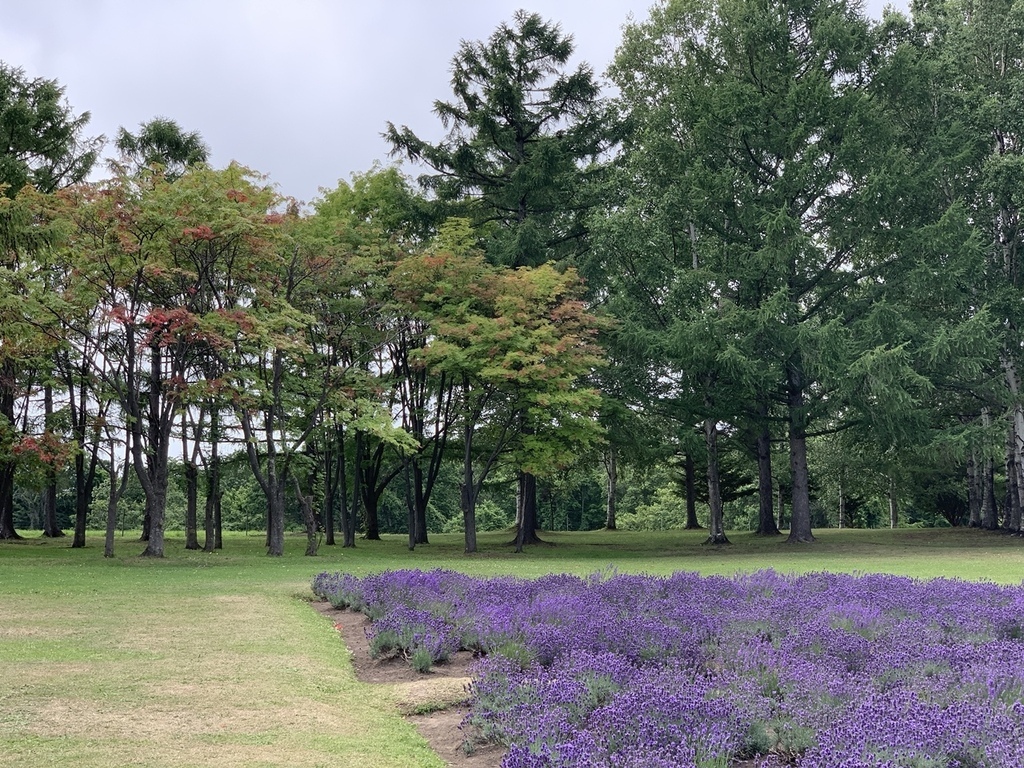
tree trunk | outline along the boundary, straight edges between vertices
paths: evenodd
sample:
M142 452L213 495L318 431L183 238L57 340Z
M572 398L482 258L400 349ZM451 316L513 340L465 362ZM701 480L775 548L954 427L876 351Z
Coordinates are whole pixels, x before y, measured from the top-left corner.
M984 495L984 477L976 457L976 453L973 449L967 460L967 467L968 499L969 517L968 526L974 528L981 527L982 511Z
M338 480L335 463L335 449L328 439L324 452L324 497L322 511L322 518L325 535L325 545L332 546L336 545L335 536L335 519L337 486Z
M899 508L898 504L899 500L896 495L896 478L889 474L889 528L895 528L899 527Z
M155 487L151 494L147 494L147 509L149 513L150 526L147 540L147 545L141 555L145 557L153 557L162 558L164 554L164 532L166 505L166 482L159 486Z
M380 540L378 509L377 505L378 497L373 494L372 484L367 484L364 471L366 444L365 446L365 434L357 431L355 440L356 444L356 453L353 474L353 496L362 504L364 520L364 538L368 540Z
M777 488L778 526L780 531L786 527L785 522L785 501L787 497L786 488L780 481Z
M340 519L342 528L343 548L350 548L355 547L355 518L354 513L350 514L347 473L346 449L343 425L338 425L337 429L338 447L336 460L340 502Z
M473 471L472 446L473 427L468 419L464 431L463 475L460 498L464 522L465 554L474 553L477 549L476 522L475 517L476 491Z
M994 471L994 459L990 456L985 456L982 463L983 473L982 478L981 515L980 526L988 530L995 530L998 526L998 512L995 494ZM988 407L982 409L982 422L986 432L991 425L991 417Z
M1015 362L1010 356L1004 355L1002 361L1008 387L1015 403L1010 419L1010 452L1013 457L1015 472L1011 483L1016 490L1016 496L1009 505L1009 530L1020 533L1021 527L1022 508L1024 508L1024 407L1020 403L1020 381Z
M117 468L114 439L110 439L110 458L109 485L107 503L104 549L104 558L114 558L114 540L116 529L118 510L118 503L126 489L129 475L130 449L126 443L124 457L119 479Z
M13 457L0 459L0 540L22 539L22 537L15 531L13 517L14 481L15 465ZM13 433L15 428L15 369L12 361L7 360L0 367L0 420L7 422L5 427Z
M46 483L41 495L42 501L43 535L50 538L58 538L66 536L59 526L56 517L57 479L57 471L51 464L46 467ZM44 421L46 432L50 433L53 428L53 399L52 386L47 383L44 387Z
M86 544L85 535L90 507L92 492L99 460L99 443L97 438L89 447L88 454L81 451L76 454L75 461L75 522L72 548L84 548ZM131 457L126 455L125 460L126 471ZM125 439L130 439L130 433Z
M1013 531L1013 521L1020 518L1020 500L1018 484L1019 474L1015 450L1016 434L1013 422L1011 420L1008 430L1006 452L1006 498L1003 511L1002 530Z
M268 556L277 557L283 556L285 505L283 490L276 474L270 482L271 493L268 502L268 539L267 552Z
M183 463L186 488L186 496L187 502L185 520L186 545L185 550L200 550L197 531L198 521L197 513L198 509L198 468L193 461L185 459Z
M982 527L987 530L996 530L998 526L998 506L995 493L995 463L993 457L987 457L984 464L984 490L982 512Z
M605 530L616 530L616 507L617 485L617 454L614 447L610 446L605 455L605 464L607 480L606 487L606 517Z
M707 451L707 478L709 494L709 536L705 543L717 545L730 544L724 532L724 520L719 471L717 443L718 429L717 421L711 417L704 419L704 428Z
M380 540L379 517L379 503L380 495L374 492L366 483L364 478L361 484L362 491L362 506L364 511L365 529L363 538L370 540Z
M696 473L695 462L692 455L687 451L684 460L684 472L686 496L686 519L685 530L699 530L701 527L697 518L696 507Z
M411 552L415 550L417 536L416 533L416 505L414 496L411 464L414 462L407 457L404 462L405 466L403 472L407 515L408 547Z
M771 457L771 437L767 424L763 422L762 427L756 438L756 448L758 467L759 513L756 534L761 535L772 536L780 534L775 518L773 484ZM762 405L760 415L765 422L767 418L767 405Z
M216 405L211 405L210 412L210 430L209 434L211 443L210 459L206 467L206 491L204 509L204 551L211 552L216 548L217 535L216 524L216 508L220 493L220 463L219 450L220 428L219 412Z
M415 458L412 462L412 498L414 517L414 532L416 544L429 544L427 525L428 501L433 484L429 475L425 478L422 468Z
M222 500L223 493L221 488L219 474L218 476L216 494L214 500L214 520L215 542L215 549L219 550L223 549Z
M72 548L85 548L85 535L90 502L90 495L86 480L85 464L86 458L84 451L78 451L75 456L74 472L75 484L75 521ZM92 457L92 463L95 463L95 451Z
M843 487L841 480L838 489L839 498L838 507L838 527L841 531L845 527L846 507L846 500Z
M792 499L791 520L788 542L814 542L811 527L809 492L809 481L806 444L807 414L804 399L804 379L801 356L797 352L787 364L787 395L789 430L791 480Z
M518 492L517 496L518 502L520 523L518 527L515 542L515 552L522 553L524 545L543 543L536 533L538 525L537 514L537 487L536 476L530 473L520 471L517 478Z
M0 461L0 540L12 540L23 538L15 531L13 517L13 483L15 467L13 461Z
M186 492L185 533L186 540L185 545L185 550L199 550L197 530L198 522L197 512L198 500L198 468L195 461L195 456L190 457L188 438L188 409L183 407L181 415L181 432L183 468Z
M116 488L118 483L117 472L112 460L109 475L109 486L107 503L104 548L104 558L114 558L114 546L117 518L117 507L118 497ZM127 464L123 469L123 473L127 475L128 469Z
M165 429L150 429L148 450L144 456L140 433L134 430L131 439L131 447L135 471L145 494L148 523L145 540L148 543L141 556L162 558L164 554L164 533L167 489L169 476L167 436L169 438L169 427Z
M318 553L318 529L316 517L313 507L312 500L312 495L307 495L303 494L299 481L293 475L293 480L295 487L296 497L299 503L303 519L307 540L307 545L304 556L316 556Z

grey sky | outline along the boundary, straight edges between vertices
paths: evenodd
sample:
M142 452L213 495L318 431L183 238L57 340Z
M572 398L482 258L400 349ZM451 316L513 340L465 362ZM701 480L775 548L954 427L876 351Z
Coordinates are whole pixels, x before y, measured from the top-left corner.
M600 74L608 65L621 38L621 28L631 14L642 21L652 2L643 0L287 0L0 0L0 60L24 68L28 76L58 79L76 113L91 111L90 133L113 137L119 126L133 128L158 115L174 119L187 130L199 130L213 150L212 163L221 167L233 159L269 176L281 192L307 202L352 173L369 169L376 159L388 163L388 147L380 137L387 121L407 125L423 137L438 137L441 131L430 109L434 100L450 97L449 64L461 40L484 39L519 7L538 12L575 37L577 61L587 61ZM866 7L878 17L883 0L871 0Z

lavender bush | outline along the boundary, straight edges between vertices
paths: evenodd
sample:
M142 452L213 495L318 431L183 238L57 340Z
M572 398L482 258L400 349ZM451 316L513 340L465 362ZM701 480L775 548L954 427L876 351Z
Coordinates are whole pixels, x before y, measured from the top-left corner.
M683 572L664 578L603 572L584 579L556 574L532 581L507 577L475 579L452 571L391 571L360 579L344 574L319 574L313 592L339 606L354 607L372 617L371 643L382 636L397 649L439 662L460 648L479 653L468 723L508 747L504 768L612 766L724 768L742 759L766 768L1022 768L1024 760L1024 588L950 580L919 581L887 575L850 576L822 573L788 577L769 570L725 579Z

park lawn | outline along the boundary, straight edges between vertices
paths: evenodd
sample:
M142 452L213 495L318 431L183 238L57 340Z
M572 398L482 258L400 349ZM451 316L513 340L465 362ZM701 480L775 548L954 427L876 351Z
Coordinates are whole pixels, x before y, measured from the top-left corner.
M400 535L377 542L359 541L354 551L323 547L320 558L303 558L304 540L290 537L283 558L266 558L259 536L229 536L223 551L210 554L183 551L182 538L169 537L166 559L157 561L136 557L142 546L128 537L117 540L118 558L104 560L100 536L89 537L87 549L71 550L66 542L37 539L0 543L0 657L5 673L0 680L0 765L30 768L72 762L77 766L443 766L442 762L397 712L392 689L358 683L333 627L308 606L310 578L322 569L363 574L390 568L452 568L476 575L513 574L531 577L553 572L584 574L611 567L621 571L666 574L679 569L724 574L770 567L780 571L888 572L923 578L942 576L1020 584L1024 578L1024 540L972 530L821 531L816 545L791 545L733 532L731 548L703 547L700 532L636 533L632 532L546 533L549 543L515 556L506 545L510 534L483 534L477 555L463 556L461 536L432 536L432 543L409 553Z

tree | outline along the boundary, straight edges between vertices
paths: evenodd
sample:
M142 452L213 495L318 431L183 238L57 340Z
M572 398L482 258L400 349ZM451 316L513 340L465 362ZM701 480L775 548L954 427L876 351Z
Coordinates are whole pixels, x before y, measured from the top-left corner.
M75 224L68 246L77 278L73 290L50 297L51 312L62 321L65 334L87 339L97 350L90 373L102 383L105 396L115 400L129 427L133 468L146 497L149 527L145 555L161 557L164 549L163 526L169 474L170 443L179 413L191 403L204 360L214 351L228 347L241 322L224 303L225 297L244 298L248 286L231 270L257 264L272 238L278 220L270 214L273 192L252 182L250 172L235 165L223 171L197 170L172 184L157 175L140 178L121 175L103 184L81 186L65 195L66 217ZM82 307L102 306L99 322ZM104 365L111 359L124 365Z
M385 136L396 153L425 164L434 172L420 177L420 183L443 201L453 203L460 215L467 215L481 236L485 254L492 263L515 267L539 265L549 261L569 262L585 248L586 214L597 202L595 181L602 168L596 161L611 143L610 126L599 109L599 87L590 67L583 63L571 72L565 71L574 49L572 38L538 15L518 10L511 24L500 24L487 41L464 41L452 61L453 101L435 101L434 108L449 135L436 146L420 139L408 128L389 123ZM519 476L521 510L519 525L528 542L536 541L536 479L527 472ZM516 428L528 432L535 427L525 417Z
M28 426L33 386L41 381L48 383L48 365L55 349L50 338L41 328L39 301L46 292L35 267L35 259L53 247L60 239L62 229L41 213L43 196L31 188L25 188L13 198L0 197L0 539L20 538L14 528L13 511L15 474L19 461L16 450L31 436ZM52 423L46 423L41 431L53 438ZM55 462L44 460L43 465L55 469ZM49 480L54 480L55 474L51 471Z
M89 120L89 112L76 117L64 99L64 89L54 80L27 78L23 70L0 62L0 186L7 198L13 198L27 185L47 193L78 182L89 173L103 144L103 138L86 138L81 134ZM5 317L0 319L0 419L0 518L0 538L15 537L12 518L14 461L9 451L15 442L14 411L25 335L11 336L12 327ZM6 205L0 213L3 221L0 225L0 269L4 277L12 277L29 263L32 253L46 238L41 230L26 219L28 203L15 206ZM4 284L0 312L21 315L17 303L24 284L20 279Z
M43 192L50 192L77 183L86 177L97 160L104 141L103 136L92 138L83 136L83 132L90 119L88 111L76 116L65 100L65 89L55 81L42 78L29 79L23 69L0 62L0 143L0 185L7 185L6 194L11 197L27 184Z
M625 221L648 222L655 235L650 245L631 239L637 255L619 266L619 275L633 283L649 307L646 314L672 325L679 339L706 347L700 365L679 366L696 401L692 412L705 421L734 422L765 412L764 397L780 406L788 432L793 510L789 541L812 541L806 443L813 424L832 412L849 365L865 351L857 337L857 317L846 312L851 291L884 266L885 258L866 251L862 239L878 209L865 184L878 158L878 118L868 94L875 50L871 26L856 6L841 0L798 2L723 0L711 4L673 0L654 7L649 21L629 27L612 71L633 130L625 144L623 175L634 194ZM679 324L672 315L678 305L663 302L681 288L703 304ZM672 269L665 278L647 266L633 268L656 247Z
M1024 318L1019 305L1024 282L1022 211L1024 204L1021 170L1024 165L1024 116L1019 105L1024 82L1024 16L1018 4L1004 0L947 0L936 3L912 3L910 25L897 17L892 20L907 67L926 104L939 106L930 123L923 122L923 112L907 114L915 128L916 157L928 163L930 187L922 197L970 233L970 249L962 249L971 261L956 260L972 273L965 300L975 307L982 305L992 312L1000 332L1000 348L989 369L1003 377L1003 392L991 391L985 402L979 401L974 416L983 426L996 414L1005 413L1005 449L976 444L985 484L983 514L971 521L991 530L1000 526L992 489L993 466L1000 452L1005 454L1010 492L1003 527L1019 531L1024 485L1024 394L1020 388Z
M119 161L113 164L123 166L130 174L137 175L145 169L159 166L168 180L173 181L185 173L190 167L207 162L210 151L198 131L185 132L174 120L163 117L158 117L140 124L138 132L133 134L123 127L119 129L115 143L120 155Z
M314 202L315 214L306 221L307 236L316 242L310 246L330 262L330 267L303 297L301 305L320 320L312 329L311 342L316 353L343 375L334 384L336 395L325 402L324 425L334 432L330 440L325 433L318 436L324 458L330 458L335 468L324 473L328 544L333 542L333 509L340 507L345 546L354 546L355 526L352 516L357 505L365 508L366 538L378 538L377 504L387 485L405 469L409 460L407 440L400 445L386 432L379 438L379 405L369 405L378 399L418 442L422 436L415 432L409 393L420 383L409 372L407 355L417 333L415 324L392 299L389 275L394 265L428 238L434 222L431 206L396 168L373 167L368 173L353 174L351 183L343 181ZM419 459L415 460L416 503L423 503L416 543L426 543L425 498ZM355 452L350 461L346 454L346 436ZM429 451L430 441L422 441L420 450ZM348 468L353 468L352 485L348 486Z
M405 259L397 267L401 274L395 281L400 298L419 308L419 316L429 322L429 342L416 356L435 376L445 375L455 383L463 468L461 499L467 553L476 551L475 507L485 480L501 460L508 461L515 469L536 475L550 473L600 438L598 394L580 381L602 360L593 340L598 321L584 309L577 276L570 270L562 274L549 265L512 270L489 265L478 255L457 256L444 253L429 253ZM535 427L528 432L516 429L525 416ZM517 540L517 551L524 545L522 532Z
M515 267L568 259L582 247L586 212L595 205L593 179L600 170L593 163L609 145L608 131L598 107L599 87L589 66L584 63L568 74L565 70L574 49L572 37L563 34L559 26L524 11L517 11L511 24L500 24L487 41L464 41L452 61L453 102L435 101L434 108L449 135L436 146L419 139L410 129L389 124L385 136L396 153L427 165L434 173L420 176L420 183L442 200L462 205L481 235L489 261Z

